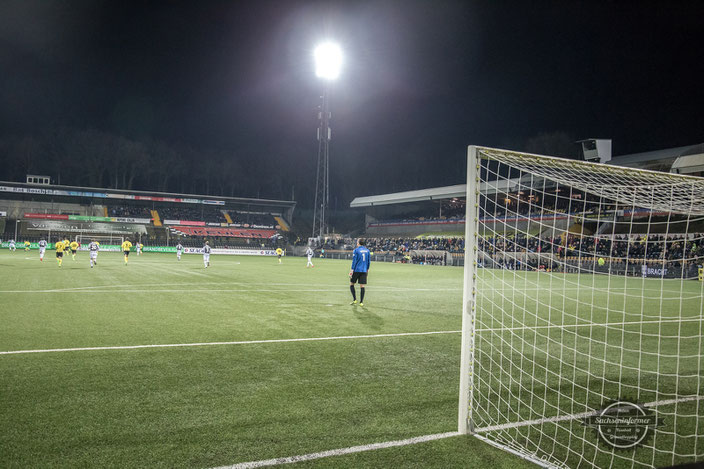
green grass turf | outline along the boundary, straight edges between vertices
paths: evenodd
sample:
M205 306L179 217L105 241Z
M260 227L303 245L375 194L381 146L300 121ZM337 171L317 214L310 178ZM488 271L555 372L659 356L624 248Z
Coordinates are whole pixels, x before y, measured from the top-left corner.
M208 467L315 452L456 430L460 335L452 334L279 343L0 355L0 467ZM351 307L347 276L350 261L318 260L314 269L305 269L305 258L285 258L281 266L274 258L211 256L212 268L204 269L200 256L147 253L138 258L133 253L126 267L119 253L100 253L98 267L89 269L87 253L80 252L75 263L69 255L59 269L50 250L41 264L36 253L0 251L0 350L14 350L235 341L459 330L463 274L459 268L373 263L364 307ZM579 411L574 402L598 406L601 394L612 391L604 380L590 380L583 369L600 373L617 358L632 366L637 357L632 351L622 354L614 347L651 332L682 333L677 325L572 329L477 332L486 354L478 354L478 363L485 367L484 413L477 413L482 425ZM629 295L611 294L609 307L598 307L605 299L593 296L606 277L521 274L492 271L481 274L484 287L482 327L531 326L631 320L638 314L700 315L700 283L687 283L694 298L678 304L659 300L660 281L628 279ZM302 463L308 467L528 467L528 463L468 436ZM684 393L701 388L701 340L662 339L658 344L646 335L645 345L662 354L678 342L686 359L641 362L646 378L659 373L679 373L688 378L643 383L643 387ZM573 463L579 450L589 458L597 439L587 430L575 441L574 433L583 430L578 423L560 426L552 424L502 432L503 441L518 440ZM676 431L701 433L702 406L689 406ZM661 434L657 447L687 453L694 439L670 438ZM502 420L492 417L490 410L502 410ZM536 397L529 409L526 389ZM603 446L594 460L601 462L606 452ZM614 313L620 307L634 316ZM560 307L543 308L548 301Z
M456 430L460 335L455 333L435 336L413 336L306 342L0 355L0 467L207 467L293 455ZM15 350L230 341L456 330L460 329L461 269L375 263L364 307L349 307L348 261L317 260L315 268L306 270L304 258L285 258L282 266L273 258L212 256L212 268L204 269L200 255L184 255L180 263L170 254L132 255L126 267L119 253L100 253L98 267L89 268L87 253L80 252L75 263L69 255L59 269L51 251L40 264L37 253L0 251L1 351ZM430 442L413 449L384 450L368 464L385 466L418 464L442 467L459 460L482 466L487 461L506 466L526 463L470 437L454 438L452 443ZM359 467L359 458L341 457L339 467Z

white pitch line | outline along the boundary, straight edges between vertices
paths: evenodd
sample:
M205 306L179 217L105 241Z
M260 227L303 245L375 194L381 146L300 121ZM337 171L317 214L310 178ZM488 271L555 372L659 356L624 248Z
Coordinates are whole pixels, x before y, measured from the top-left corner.
M597 415L601 410L593 410L580 413L529 420L508 423L484 427L475 429L475 433L486 433L490 432L541 424L546 423L554 423L563 421L581 419ZM643 404L644 407L654 407L694 401L704 400L704 396L690 396L686 397L655 401Z
M158 348L194 347L203 346L234 345L264 344L275 343L301 342L357 339L414 336L449 334L459 333L462 331L431 331L427 332L419 332L397 333L365 335L349 336L339 336L307 338L279 339L273 339L242 341L212 342L173 344L129 345L131 346L107 346L51 349L33 349L27 350L5 351L0 352L1 355L61 352L88 351L119 350Z
M218 289L209 289L205 288L195 289L191 288L183 289L160 289L156 288L146 289L130 289L120 290L110 289L106 290L92 289L61 289L39 290L0 290L0 294L20 294L67 293L83 294L106 293L139 293L162 292L166 293L171 292L185 293L202 292L228 292L232 293L245 292L259 292L268 294L274 292L286 292L290 291L309 292L336 292L344 290L337 286L335 288L327 289L303 289L299 288L289 289L281 289L277 288L269 289L240 289L236 288ZM461 291L461 289L436 289L430 288L424 289L402 288L378 286L373 288L374 291L396 291L400 292L439 291Z
M450 437L459 436L458 432L443 433L420 436L407 439L383 442L329 450L315 453L248 462L243 462L228 466L223 466L213 469L249 469L308 461L327 457L344 455L374 450L410 445L427 442Z
M151 287L181 286L190 287L194 283L153 283L131 284L113 284L73 287L47 290L0 290L0 293L20 293L43 292L74 291L100 289L140 288ZM252 282L238 282L234 281L228 282L198 282L199 285L264 285L269 289L273 286L283 286L288 287L309 286L311 282L302 283ZM388 285L378 285L373 288L378 289L380 288L403 291L462 291L462 287L450 288L425 288L417 289L397 287ZM324 287L339 288L340 284L317 284L318 287Z

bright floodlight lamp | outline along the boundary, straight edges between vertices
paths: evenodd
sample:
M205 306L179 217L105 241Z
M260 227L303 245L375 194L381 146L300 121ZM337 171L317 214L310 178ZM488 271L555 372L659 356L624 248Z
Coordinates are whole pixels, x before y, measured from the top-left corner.
M316 75L320 78L328 80L334 80L339 76L342 63L342 52L338 44L328 42L318 45L314 51L314 55L316 66Z

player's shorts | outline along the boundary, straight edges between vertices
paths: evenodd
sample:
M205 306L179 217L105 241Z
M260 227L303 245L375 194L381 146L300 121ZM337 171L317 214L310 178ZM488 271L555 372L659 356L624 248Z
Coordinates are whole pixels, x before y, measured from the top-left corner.
M63 252L56 252L56 258L62 258L63 256Z
M42 247L39 248L40 253L44 254L43 253L45 252L46 248Z
M282 254L278 254L278 258L281 258L282 256Z
M129 256L130 251L123 251L123 253L125 256Z
M74 254L76 254L77 250L73 249L71 249L71 253Z
M364 285L366 285L367 281L367 272L353 272L351 279L350 278L351 283L355 283L359 282L359 284Z
M203 254L203 258L205 261L209 261L210 255L211 254Z
M92 258L96 258L97 256L97 251L90 251L90 257Z

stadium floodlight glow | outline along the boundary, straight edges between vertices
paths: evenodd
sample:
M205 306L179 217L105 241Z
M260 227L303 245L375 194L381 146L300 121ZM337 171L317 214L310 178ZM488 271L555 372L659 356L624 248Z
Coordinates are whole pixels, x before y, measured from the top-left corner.
M317 46L314 51L314 56L316 67L316 76L328 80L335 80L339 76L342 64L342 53L338 44L330 42L326 42Z

